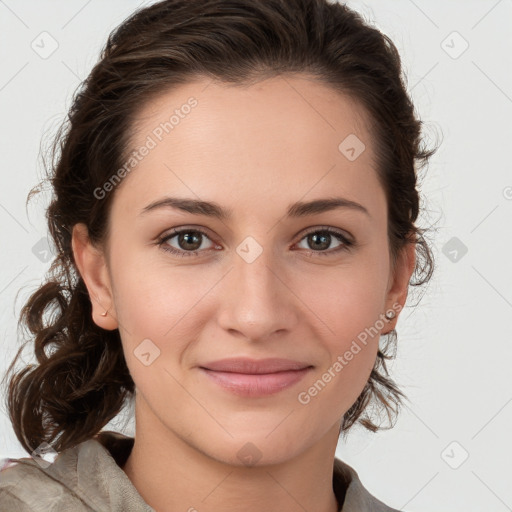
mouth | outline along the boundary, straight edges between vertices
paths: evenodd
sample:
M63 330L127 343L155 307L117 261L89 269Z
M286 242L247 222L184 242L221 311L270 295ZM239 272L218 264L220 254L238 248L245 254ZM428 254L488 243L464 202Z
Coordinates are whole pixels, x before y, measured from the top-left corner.
M200 368L213 371L222 372L229 372L243 374L250 374L254 375L265 374L269 374L281 372L301 370L312 367L311 364L295 360L279 358L253 359L245 357L230 358L214 361L201 365Z
M300 381L312 370L313 366L309 363L290 359L278 358L254 359L245 357L223 359L206 363L200 366L200 370L209 380L228 392L245 397L262 397L276 394L295 385Z

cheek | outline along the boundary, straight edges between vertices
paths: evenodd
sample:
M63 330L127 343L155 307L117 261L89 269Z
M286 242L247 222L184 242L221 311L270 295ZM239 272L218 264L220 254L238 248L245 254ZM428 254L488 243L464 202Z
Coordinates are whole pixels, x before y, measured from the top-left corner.
M388 278L388 259L382 256L382 251L375 250L360 257L354 257L349 264L318 273L314 276L302 276L301 280L296 280L296 288L301 290L301 296L307 297L307 306L314 314L309 322L317 327L316 336L328 353L329 359L320 370L321 375L316 391L327 388L321 401L326 400L340 404L343 400L343 407L350 407L362 390L374 366L380 338L380 332L385 328L385 295Z
M119 319L127 331L144 335L148 333L164 333L172 328L174 321L190 309L201 293L201 286L205 287L204 280L199 279L200 266L181 266L161 249L155 246L143 246L142 249L133 250L142 245L141 241L125 239L118 242L112 253L112 268L116 309L118 310Z
M179 350L179 340L183 338L185 326L190 330L190 318L193 314L194 306L202 295L190 280L185 283L180 283L179 272L151 267L139 272L135 270L124 276L119 275L115 291L115 301L118 318L123 337L131 345L135 345L146 338L151 339L160 349L164 348L169 339L173 339L173 350Z
M382 330L382 316L385 311L385 297L389 274L388 270L389 260L378 250L368 251L364 253L357 254L339 266L317 270L314 275L304 273L295 279L294 288L300 291L301 297L318 318L317 324L323 324L324 339L328 339L332 349L331 352L344 350L346 344L368 329L375 335L373 327Z
M316 392L322 393L321 402L327 401L346 411L353 403L362 390L374 366L380 338L380 332L384 326L383 321L379 319L380 303L365 293L360 292L360 281L357 286L352 289L348 286L335 297L322 296L323 308L322 320L328 328L321 328L322 333L317 333L318 341L329 355L310 383L314 388L307 392L313 398Z
M312 309L319 314L320 321L316 320L317 330L316 335L318 346L321 346L328 356L310 379L300 388L297 398L298 405L308 417L318 417L334 423L354 404L367 382L376 360L380 337L380 332L384 326L382 318L382 302L374 291L375 281L368 276L367 282L358 274L348 272L341 278L330 282L329 286L325 286L323 294L319 292L310 298L315 305Z
M166 386L175 385L169 373L157 374L156 369L165 369L178 378L182 377L183 365L188 365L189 361L183 361L195 340L200 339L205 323L211 316L211 310L205 311L211 289L218 280L217 274L200 265L181 266L173 260L170 264L165 254L158 254L158 248L145 249L137 254L132 251L123 251L121 243L112 259L115 304L126 362L134 380L137 385L156 379L163 379ZM146 368L145 363L150 363Z

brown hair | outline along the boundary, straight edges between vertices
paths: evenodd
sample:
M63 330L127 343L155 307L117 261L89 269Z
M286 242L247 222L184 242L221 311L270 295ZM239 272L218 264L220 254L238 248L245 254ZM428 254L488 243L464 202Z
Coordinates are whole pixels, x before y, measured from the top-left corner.
M388 239L393 262L406 243L416 243L417 262L411 286L427 283L433 271L433 257L422 231L414 225L419 213L416 165L424 165L437 148L428 151L420 146L421 124L405 89L398 50L387 36L363 21L361 16L344 5L322 0L164 0L135 12L110 34L99 60L74 95L68 118L62 123L53 142L48 177L54 193L47 211L48 227L57 251L44 284L32 294L20 313L20 324L29 329L38 364L24 367L10 378L6 404L15 433L22 446L30 453L45 440L58 452L94 436L123 409L126 402L133 397L135 387L125 361L119 331L102 330L92 320L90 297L74 262L71 244L72 227L78 223L86 223L92 241L101 245L106 239L112 193L99 201L94 193L127 159L128 143L136 113L156 95L198 77L208 77L225 83L244 84L285 73L305 73L358 101L368 113L377 157L378 177L386 193L388 209ZM369 417L368 410L384 411L391 421L405 396L390 378L385 361L394 357L386 352L397 341L394 329L379 349L375 365L361 394L344 416L340 431L345 434L356 421L375 433L380 427ZM24 347L20 347L8 370L9 374Z

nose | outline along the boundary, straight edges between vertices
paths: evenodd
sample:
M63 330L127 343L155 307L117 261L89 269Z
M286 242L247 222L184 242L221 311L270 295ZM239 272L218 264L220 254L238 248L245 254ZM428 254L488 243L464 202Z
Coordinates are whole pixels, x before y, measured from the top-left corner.
M236 335L254 342L265 340L275 333L291 331L299 320L300 301L291 286L288 272L272 258L271 250L263 250L255 259L245 258L243 251L241 256L237 253L233 259L231 270L224 280L221 293L223 298L220 307L218 320L221 327L232 335Z

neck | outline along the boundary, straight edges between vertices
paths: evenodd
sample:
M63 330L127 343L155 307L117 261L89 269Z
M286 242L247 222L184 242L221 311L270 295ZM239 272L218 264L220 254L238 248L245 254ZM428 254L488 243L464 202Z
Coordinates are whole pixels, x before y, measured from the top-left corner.
M303 452L289 459L270 464L248 466L239 461L221 460L206 453L162 424L147 405L137 398L136 417L136 434L133 449L123 469L143 499L158 512L169 512L178 510L190 512L204 512L222 510L226 512L260 512L264 510L268 512L301 512L305 510L319 512L338 512L339 508L333 489L333 464L339 429L338 423L319 441Z

